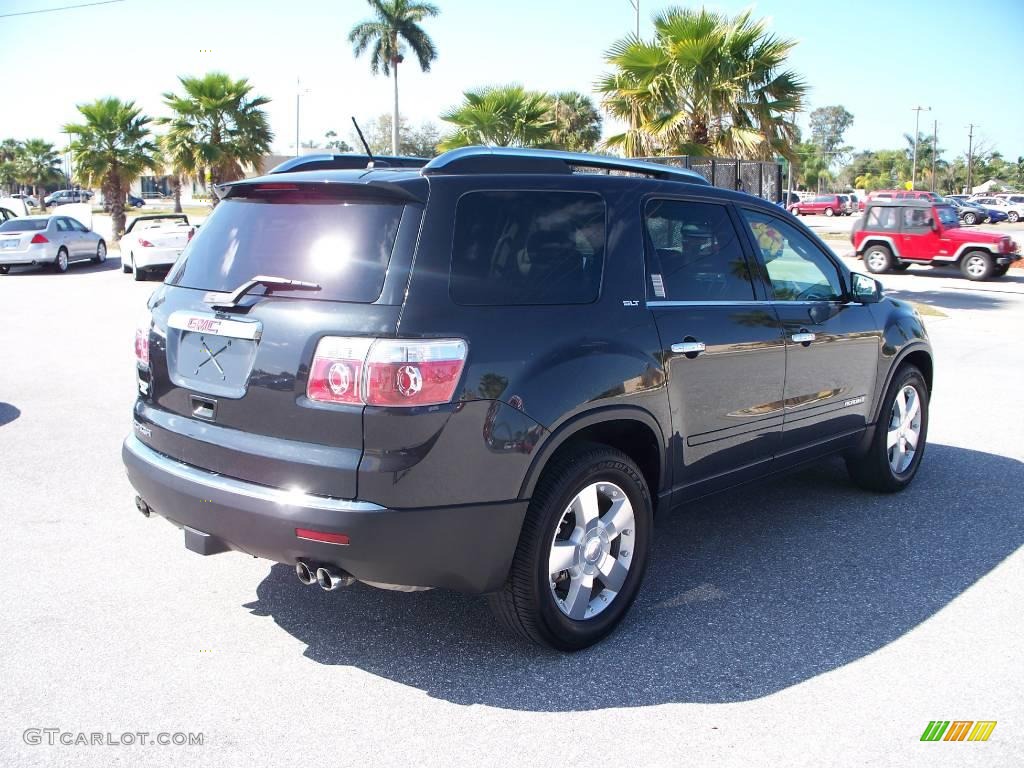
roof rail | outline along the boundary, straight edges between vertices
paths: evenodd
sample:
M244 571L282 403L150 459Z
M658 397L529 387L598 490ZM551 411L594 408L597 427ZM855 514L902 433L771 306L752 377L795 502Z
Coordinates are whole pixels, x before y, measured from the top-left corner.
M381 168L420 168L428 164L428 160L424 158L405 156L370 156L363 154L313 154L291 158L269 171L270 174L315 170L339 170Z
M568 174L591 171L640 175L663 180L672 180L695 184L709 185L708 181L697 172L651 162L590 154L551 150L499 147L470 146L447 152L427 163L420 172L425 175L494 173Z

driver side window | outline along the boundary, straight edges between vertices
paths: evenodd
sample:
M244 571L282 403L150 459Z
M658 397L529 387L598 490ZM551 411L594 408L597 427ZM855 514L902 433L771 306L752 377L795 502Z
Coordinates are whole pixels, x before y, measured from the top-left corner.
M742 210L742 214L753 235L754 240L764 262L776 301L840 301L843 297L843 288L839 273L835 265L816 244L789 223L769 215L748 210Z

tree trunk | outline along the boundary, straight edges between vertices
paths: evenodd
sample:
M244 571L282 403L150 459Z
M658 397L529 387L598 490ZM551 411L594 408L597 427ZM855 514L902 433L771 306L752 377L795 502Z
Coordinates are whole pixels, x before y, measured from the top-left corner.
M174 213L182 213L181 198L182 179L180 175L174 174L171 178L171 182L174 198Z
M45 212L47 209L45 201L45 189L39 185L34 185L33 188L35 192L35 196L37 200L42 211Z
M399 155L399 102L398 79L398 73L399 61L395 58L393 68L394 102L394 107L392 133L392 153L395 157Z
M113 239L115 242L119 241L124 232L126 221L124 206L124 201L125 195L121 184L121 180L118 169L115 168L111 170L108 178L109 182L109 188L111 192L111 199L110 204L112 221Z

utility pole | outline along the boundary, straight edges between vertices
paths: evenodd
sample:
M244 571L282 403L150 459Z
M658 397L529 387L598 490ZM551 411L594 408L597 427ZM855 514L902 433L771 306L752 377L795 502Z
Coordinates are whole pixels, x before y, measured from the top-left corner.
M915 129L913 147L912 176L912 184L911 189L916 189L916 174L917 152L919 132L919 123L921 111L931 111L931 107L925 107L917 106L911 110L916 112Z
M793 188L793 182L794 160L791 159L789 163L788 185L788 189L785 201L785 210L789 210L791 203ZM792 113L793 131L794 138L796 133L796 109ZM796 156L795 151L794 154L794 159Z
M636 14L636 35L638 39L640 36L640 0L629 0L631 5L634 7Z
M967 195L971 194L972 186L972 167L973 135L973 128L976 127L975 124L969 124L969 145L967 163L967 188L964 190Z
M933 121L933 135L932 152L931 175L930 191L935 192L935 182L937 147L937 121Z

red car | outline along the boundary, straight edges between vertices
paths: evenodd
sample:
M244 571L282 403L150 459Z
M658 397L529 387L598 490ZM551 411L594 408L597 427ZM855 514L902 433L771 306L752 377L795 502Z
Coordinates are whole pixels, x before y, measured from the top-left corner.
M1008 236L961 228L957 210L948 204L936 204L926 200L873 199L868 202L865 216L857 221L851 235L851 241L858 256L863 258L867 270L873 273L882 273L891 269L902 271L914 263L934 266L958 265L963 275L972 281L1004 276L1011 263L1021 258L1018 245Z
M823 214L827 216L842 215L846 212L846 207L841 199L840 195L830 194L828 195L820 195L805 199L788 207L790 212L796 215Z
M935 203L941 202L941 197L934 192L919 190L891 189L887 190L877 190L869 193L865 201L861 201L859 205L859 211L865 211L866 203L874 200L925 200Z

